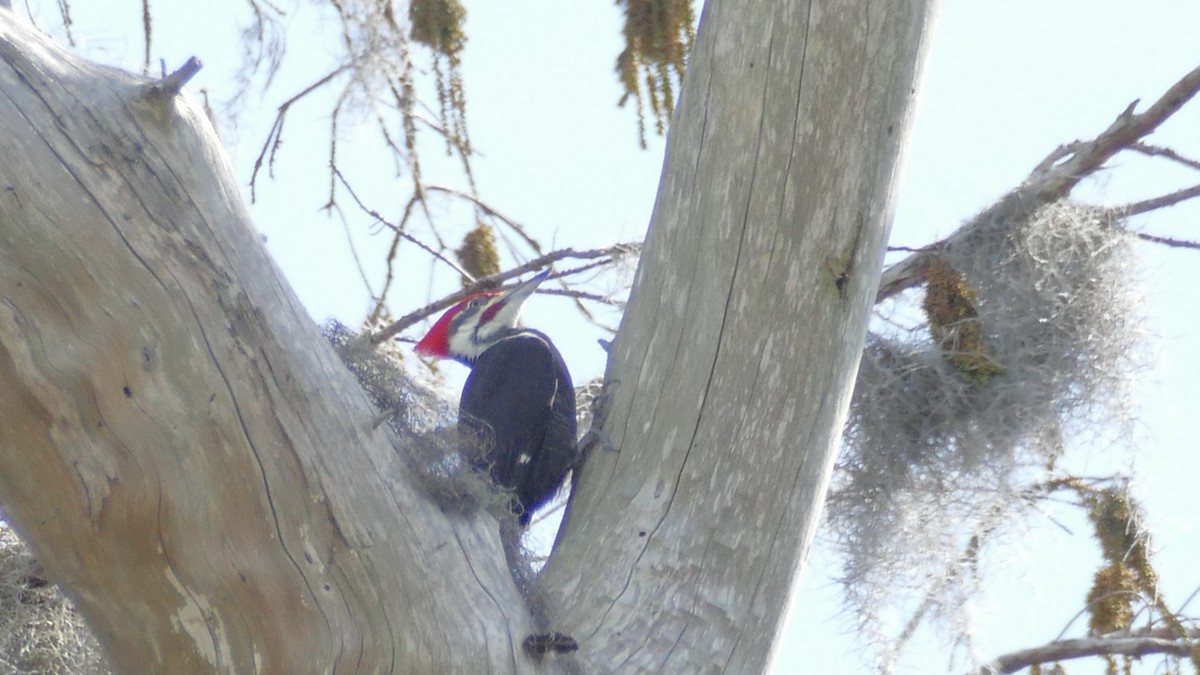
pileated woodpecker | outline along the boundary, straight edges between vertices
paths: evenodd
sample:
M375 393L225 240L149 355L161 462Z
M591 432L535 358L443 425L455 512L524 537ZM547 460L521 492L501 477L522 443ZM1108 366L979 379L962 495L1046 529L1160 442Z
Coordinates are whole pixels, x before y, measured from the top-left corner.
M571 376L560 354L545 333L517 326L522 305L551 273L547 271L504 293L492 292L478 293L446 311L414 349L421 355L458 360L472 369L461 394L459 413L459 430L478 441L483 452L481 461L498 485L512 490L520 524L525 527L534 511L552 497L577 458L575 398Z

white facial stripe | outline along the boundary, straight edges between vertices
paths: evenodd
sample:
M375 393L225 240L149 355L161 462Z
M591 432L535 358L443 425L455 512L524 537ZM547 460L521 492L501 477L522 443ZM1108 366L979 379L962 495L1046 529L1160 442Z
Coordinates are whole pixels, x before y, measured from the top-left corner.
M495 313L491 320L483 324L479 324L479 318L497 302L504 300L504 295L488 299L487 303L474 307L468 306L456 316L450 328L448 343L451 354L473 361L488 348L505 338L500 338L498 334L516 328L524 302L515 302L511 299ZM525 336L535 336L531 333L521 333Z
M482 310L482 307L472 307L468 306L456 316L449 332L449 349L452 354L474 359L483 351L476 343L474 337L477 319Z

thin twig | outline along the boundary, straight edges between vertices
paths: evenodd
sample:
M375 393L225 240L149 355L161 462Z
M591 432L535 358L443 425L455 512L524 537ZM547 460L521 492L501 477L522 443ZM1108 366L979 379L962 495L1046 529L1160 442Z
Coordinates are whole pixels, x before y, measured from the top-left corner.
M144 52L143 75L148 75L151 59L152 37L152 18L148 0L142 0L142 13L144 40Z
M1175 612L1176 616L1181 615L1186 608L1191 602L1194 599L1200 594L1200 587L1197 587L1183 602Z
M404 330L425 318L458 302L478 292L499 287L504 282L536 269L540 269L560 260L569 259L591 259L618 256L638 249L636 244L619 244L607 248L582 251L567 249L552 252L506 271L483 278L446 297L418 309L400 318L385 328L371 336L369 344L376 346L394 337Z
M273 166L275 157L282 141L282 133L287 114L291 106L328 83L344 72L350 69L350 65L344 64L322 77L282 103L277 109L275 120L254 163L251 178L249 183L251 191L251 203L256 200L257 177L265 161L267 165L269 175L273 175Z
M1200 196L1200 184L1186 188L1158 197L1137 202L1116 209L1128 217L1175 205L1181 202Z
M425 189L432 192L442 192L471 202L487 215L497 218L520 236L537 253L543 253L541 246L534 238L527 233L523 225L503 214L476 196L453 188L439 185L426 185Z
M1200 636L1200 631L1191 629L1186 639L1162 629L1151 631L1140 631L1132 633L1120 633L1103 636L1056 641L1037 647L1016 651L1000 656L977 670L974 675L1006 675L1034 665L1096 656L1123 655L1138 657L1154 654L1188 657L1192 648L1191 641Z
M377 297L375 306L369 316L368 323L374 324L385 311L388 293L395 278L395 258L400 244L403 239L402 235L405 231L405 227L408 222L417 201L422 199L419 190L415 190L406 204L401 220L393 230L393 237L385 257L385 279L380 293ZM434 268L431 262L430 272L431 276ZM440 250L445 250L446 246L442 245ZM434 237L438 236L435 228Z
M1062 641L1067 633L1075 622L1094 611L1098 605L1111 598L1127 597L1131 603L1142 596L1136 591L1119 590L1102 594L1098 597L1094 598L1089 598L1085 605L1074 614L1070 620L1065 624L1060 632L1054 639L1055 643Z
M336 184L335 175L337 171L338 126L343 106L346 102L350 87L348 86L343 89L336 102L330 115L329 130L329 146L327 158L327 167L329 168L327 202L322 209L330 209L336 202Z
M331 211L336 213L341 223L352 257L364 286L367 290L369 295L375 297L365 268L362 263L355 244L353 238L349 223L340 205L334 203L330 208Z
M1200 250L1200 242L1190 241L1158 236L1145 233L1134 233L1139 238L1154 243L1160 244L1176 248L1180 248Z
M360 199L340 170L333 166L332 172L362 211L401 237L416 245L431 255L449 266L461 275L468 279L473 278L471 274L465 270L455 262L444 256L408 233L401 230L400 227L389 222L376 211L367 207Z
M1131 144L1130 149L1141 153L1148 156L1160 156L1171 160L1189 167L1193 169L1200 170L1200 162L1183 156L1171 148L1163 146L1159 146L1141 142Z
M608 296L582 291L566 289L539 289L538 294L565 297L580 300L586 300L609 306L619 307L622 304Z
M71 47L78 47L72 28L74 22L71 13L70 3L66 0L58 0L58 4L62 20L62 25L66 35L68 42ZM27 3L27 12L32 13L29 7L29 3Z
M612 258L600 260L576 267L557 271L557 277L561 279L570 276L575 276L591 270L608 266L615 262ZM564 285L564 291L569 291Z

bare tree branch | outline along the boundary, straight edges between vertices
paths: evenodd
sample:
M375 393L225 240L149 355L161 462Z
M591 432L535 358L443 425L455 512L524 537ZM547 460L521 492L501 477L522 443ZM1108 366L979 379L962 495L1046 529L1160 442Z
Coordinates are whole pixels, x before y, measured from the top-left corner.
M612 258L608 258L576 267L558 271L558 277L561 279L570 276L577 276L593 269L599 269L607 266L616 261ZM546 294L554 294L567 295L572 297L594 299L602 296L580 293L565 288L561 291L553 291L546 289L539 289Z
M926 269L932 255L942 252L967 238L980 224L989 223L1017 212L1029 212L1065 197L1077 185L1120 151L1130 149L1133 144L1154 131L1200 91L1200 66L1185 75L1140 115L1134 113L1138 100L1131 103L1109 127L1090 141L1078 141L1057 148L1035 167L1024 183L978 215L948 238L927 246L884 271L876 298L877 303L923 282Z
M1158 197L1137 202L1117 208L1127 216L1140 215L1155 210L1171 206L1195 197L1200 196L1200 184Z
M76 47L77 43L73 34L72 27L74 22L71 15L71 8L69 0L58 0L58 5L62 19L62 23L67 41L72 47ZM32 12L27 3L27 11L32 17Z
M1200 89L1200 67L1196 67L1183 77L1143 113L1133 114L1139 100L1132 102L1109 127L1092 141L1084 144L1068 158L1031 175L1032 192L1042 197L1043 203L1052 202L1064 196L1082 180L1098 169L1114 155L1155 130L1194 97Z
M144 50L143 75L148 75L151 58L152 34L152 27L151 14L149 4L149 0L142 0L142 11L144 42Z
M429 316L481 291L497 287L502 283L530 271L542 268L558 260L571 259L594 259L627 254L640 249L640 245L626 243L605 248L586 251L577 251L573 249L564 249L547 254L506 271L480 279L459 291L418 309L402 317L369 338L370 345L377 345L394 337L404 330Z
M339 169L332 167L332 173L346 189L352 198L362 211L395 233L399 237L409 241L450 267L465 278L470 279L475 278L455 262L451 260L413 236L403 231L399 225L392 224L376 211L368 207L363 203ZM333 204L332 198L329 205Z
M506 216L475 195L452 188L439 185L426 185L425 190L432 192L439 192L451 195L471 202L487 215L497 218L517 234L536 252L540 254L544 251L539 242L527 233L523 225L513 219Z
M275 120L254 163L251 178L249 183L251 190L251 202L255 202L256 194L257 178L265 159L270 174L273 168L274 159L282 141L282 133L287 114L291 106L315 91L321 88L352 67L348 64L343 64L319 79L284 102L278 107Z
M367 290L369 295L374 296L370 281L361 260L357 247L354 242L349 222L340 205L333 203L330 207L330 211L337 214L338 219L341 223L345 237L357 270L364 285Z
M243 62L236 75L237 91L235 99L242 100L248 92L253 79L265 63L262 88L264 92L270 87L281 65L286 43L278 19L286 14L281 8L265 0L247 0L253 19L252 24L243 30Z
M1139 238L1154 243L1160 244L1176 248L1183 248L1200 250L1200 242L1191 241L1158 236L1145 233L1134 233Z
M519 236L536 254L543 254L544 250L538 241L529 234L523 225L511 218L501 213L487 203L481 200L478 196L443 186L434 185L426 187L428 190L449 194L471 202L486 215L494 217L500 221ZM600 325L593 313L582 301L588 297L569 288L562 280L577 271L559 273L554 277L562 283L563 294L573 298L577 310L590 322L596 325ZM519 251L501 234L502 238L508 246L514 257L519 257ZM611 331L611 327L601 326Z
M1200 161L1193 160L1189 158L1184 157L1171 148L1139 142L1131 145L1130 149L1148 156L1160 156L1179 163L1194 169L1200 170Z
M620 306L621 303L607 296L595 293L573 290L551 289L539 289L538 293L542 295L548 295L571 298L577 301L586 300L610 306ZM570 274L574 270L568 270L562 274Z
M996 658L975 671L974 675L1006 675L1039 664L1105 655L1123 655L1136 657L1157 654L1185 657L1189 656L1192 646L1191 642L1200 636L1200 630L1191 629L1185 637L1164 629L1157 629L1153 631L1140 631L1133 633L1121 633L1102 636L1056 641L1041 646L1009 653Z

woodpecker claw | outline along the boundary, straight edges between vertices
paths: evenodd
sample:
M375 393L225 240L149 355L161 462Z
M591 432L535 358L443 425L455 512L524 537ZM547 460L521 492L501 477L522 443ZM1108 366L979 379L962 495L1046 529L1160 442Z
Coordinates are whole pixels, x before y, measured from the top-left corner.
M552 652L560 654L578 651L578 642L570 636L559 632L549 632L547 633L533 634L528 636L523 640L522 645L526 652L537 659L539 659L546 654Z
M400 408L397 406L384 411L372 419L372 429L378 429L381 425L400 412Z
M601 392L593 398L591 403L592 419L591 425L577 444L577 455L576 466L581 465L585 459L590 448L598 444L605 452L619 452L620 448L616 447L608 436L601 430L606 420L608 409L607 404L611 395L611 391L620 384L620 380L608 380L602 385Z
M621 450L614 445L606 434L599 431L594 426L588 429L578 443L578 453L581 463L587 452L592 446L599 445L604 451L613 452L618 452Z

